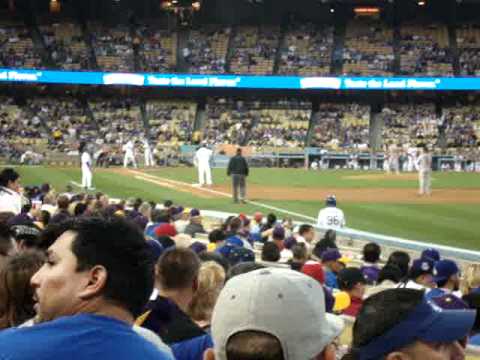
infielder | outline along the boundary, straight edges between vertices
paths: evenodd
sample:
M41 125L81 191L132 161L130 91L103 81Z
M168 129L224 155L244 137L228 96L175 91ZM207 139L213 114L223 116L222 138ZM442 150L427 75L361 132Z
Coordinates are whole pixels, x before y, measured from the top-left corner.
M149 145L148 139L145 138L143 141L144 150L145 166L146 167L150 166L154 166L155 164L154 160L153 155L150 144Z
M337 204L335 195L331 195L326 198L326 207L320 210L318 217L317 224L320 227L331 229L336 229L341 228L346 226L346 222L344 212L340 209L336 207Z
M137 168L137 164L135 158L135 146L133 141L129 140L123 147L123 151L125 151L123 166L126 168L130 163L133 163L134 168Z
M81 160L82 182L82 187L87 190L88 189L92 189L92 180L93 176L92 171L92 159L90 154L88 153L87 148L85 143L81 143L79 148L81 155Z
M419 174L419 195L431 195L431 176L432 158L426 146L424 146L420 155L417 160L417 167Z
M212 185L212 180L210 163L213 155L213 151L207 148L203 142L200 147L196 152L194 158L194 165L198 168L198 173L199 185L202 186L206 183L208 186Z

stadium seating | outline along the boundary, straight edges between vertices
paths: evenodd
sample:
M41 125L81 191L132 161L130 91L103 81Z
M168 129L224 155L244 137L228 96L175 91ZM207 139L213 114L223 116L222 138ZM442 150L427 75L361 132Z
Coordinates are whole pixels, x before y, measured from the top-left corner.
M443 119L448 147L468 147L475 146L480 136L480 104L471 104L467 106L460 105L449 107L444 107L443 112Z
M148 102L146 106L147 112L147 116L149 120L150 134L156 141L162 144L176 144L188 142L191 138L196 114L196 103L189 101L182 101L178 100L166 101L153 100Z
M480 29L477 24L460 24L456 30L457 38L457 46L459 50L459 55L460 71L461 75L472 76L480 76Z
M154 25L146 24L137 29L136 37L136 41L139 45L139 51L141 66L142 70L154 72L173 72L176 65L177 39L177 33L159 29Z
M7 67L28 68L41 68L42 60L35 50L33 43L27 28L19 24L11 24L7 22L6 24L0 24L0 60L3 66Z
M393 74L393 63L394 59L393 48L393 30L379 21L368 20L364 19L355 19L348 23L345 38L345 47L343 53L343 74L348 75L383 76L389 76Z
M453 76L452 60L449 45L449 40L447 28L443 25L430 23L424 24L414 23L408 24L401 25L401 44L400 48L401 58L401 72L403 75L438 76Z
M230 69L232 73L245 74L254 74L258 75L265 74L272 74L274 62L278 45L280 32L278 27L273 27L263 26L259 27L249 26L239 26L237 30L233 43L233 49L234 53L232 57Z
M325 75L330 73L331 56L333 45L333 26L319 26L309 23L305 24L294 24L288 30L285 37L285 45L281 50L281 57L279 71L280 74L291 75Z
M225 73L226 58L228 50L228 43L231 30L230 28L222 28L205 26L197 30L192 30L188 41L185 59L186 59L190 66L190 72L195 73L202 73L206 74L217 73Z

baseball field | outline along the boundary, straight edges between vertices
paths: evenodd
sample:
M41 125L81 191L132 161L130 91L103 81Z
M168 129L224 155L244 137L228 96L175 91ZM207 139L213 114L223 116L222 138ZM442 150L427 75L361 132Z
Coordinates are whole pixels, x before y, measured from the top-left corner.
M249 214L259 210L265 213L272 211L283 217L289 216L297 220L314 222L319 210L323 207L325 195L336 194L339 208L344 209L348 227L381 234L428 242L478 250L480 235L480 174L468 173L433 173L433 195L427 198L417 196L417 174L386 175L380 172L346 171L308 171L300 169L251 169L251 174L247 181L247 195L250 202L246 204L233 204L230 195L230 181L224 169L213 169L214 186L209 189L200 189L191 185L197 182L196 168L161 168L145 170L112 168L107 169L95 169L93 181L95 188L112 196L125 198L136 196L159 202L169 199L184 206L238 213L243 212ZM64 191L67 184L80 182L80 170L73 168L41 167L19 167L23 185L36 185L46 182L50 183L59 191Z

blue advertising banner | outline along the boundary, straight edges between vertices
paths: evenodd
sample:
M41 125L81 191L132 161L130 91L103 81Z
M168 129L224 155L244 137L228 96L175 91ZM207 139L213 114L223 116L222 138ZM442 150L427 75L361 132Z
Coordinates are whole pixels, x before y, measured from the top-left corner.
M468 77L459 78L449 77L440 77L436 78L426 77L312 77L286 76L259 76L237 75L204 75L182 74L136 73L125 73L41 70L0 68L0 82L46 83L89 85L124 85L153 87L210 88L268 89L301 90L323 89L330 90L480 90L480 78Z

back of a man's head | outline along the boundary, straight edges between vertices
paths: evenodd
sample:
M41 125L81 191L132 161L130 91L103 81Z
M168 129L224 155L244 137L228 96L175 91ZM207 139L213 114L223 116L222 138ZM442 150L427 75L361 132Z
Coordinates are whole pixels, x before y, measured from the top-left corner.
M57 200L57 205L59 209L63 210L67 210L69 206L70 202L69 198L65 195L60 195Z
M174 248L164 252L157 263L157 279L162 289L166 291L179 290L193 287L193 282L197 280L201 263L196 253L190 249L186 248Z
M56 235L59 236L68 231L76 234L71 246L71 250L77 261L77 271L84 271L97 266L103 266L107 273L107 281L100 294L108 301L125 308L134 316L138 316L146 304L153 289L154 279L154 263L148 246L142 234L134 224L122 218L117 217L110 219L90 217L92 218L80 218L67 221L52 228L48 233L50 239Z
M249 331L247 330L234 334L229 340L226 347L226 355L228 360L255 360L259 359L264 360L284 360L283 350L280 342L275 336L261 331Z
M359 314L357 316L353 328L353 335L352 344L353 348L363 346L375 338L385 333L407 317L410 312L423 300L424 293L422 291L410 289L395 289L393 290L387 290L374 295L366 299ZM391 311L394 307L395 311Z
M0 173L0 186L7 187L8 184L15 181L19 178L19 174L12 168L4 168Z

